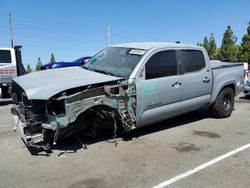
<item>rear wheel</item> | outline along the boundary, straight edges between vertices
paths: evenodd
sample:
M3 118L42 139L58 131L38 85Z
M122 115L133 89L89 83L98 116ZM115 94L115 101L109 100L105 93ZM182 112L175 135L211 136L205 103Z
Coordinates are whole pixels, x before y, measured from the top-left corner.
M4 86L0 89L2 89L2 98L10 98L10 94L8 92L8 87L6 86Z
M234 106L234 93L232 89L233 88L226 88L222 90L218 96L214 104L210 107L210 111L212 115L219 118L223 118L231 116Z

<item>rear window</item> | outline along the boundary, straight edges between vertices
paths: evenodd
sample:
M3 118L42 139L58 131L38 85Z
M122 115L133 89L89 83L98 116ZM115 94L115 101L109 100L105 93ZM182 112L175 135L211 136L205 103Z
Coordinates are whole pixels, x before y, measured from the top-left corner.
M12 62L11 59L11 55L10 50L0 50L0 63L11 63Z

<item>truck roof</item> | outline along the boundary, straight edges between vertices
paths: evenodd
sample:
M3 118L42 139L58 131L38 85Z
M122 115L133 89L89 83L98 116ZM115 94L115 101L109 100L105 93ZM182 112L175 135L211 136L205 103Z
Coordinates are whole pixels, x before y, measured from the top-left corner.
M187 44L175 43L159 42L140 42L136 43L126 43L122 44L112 45L112 47L119 47L134 48L148 50L152 48L155 48L160 47L158 48L165 47L169 48L174 47L192 47L199 48L198 46L194 45Z
M12 50L13 48L0 47L0 50Z

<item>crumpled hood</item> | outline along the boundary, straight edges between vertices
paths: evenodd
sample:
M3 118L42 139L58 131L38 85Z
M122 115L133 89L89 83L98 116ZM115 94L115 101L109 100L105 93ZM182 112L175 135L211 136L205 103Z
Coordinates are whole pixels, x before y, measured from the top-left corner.
M112 81L121 80L122 78L107 75L87 70L80 67L67 67L69 68L54 69L46 70L33 73L18 77L13 79L25 92L29 100L47 100L54 95L66 90L83 86L94 84L107 82Z

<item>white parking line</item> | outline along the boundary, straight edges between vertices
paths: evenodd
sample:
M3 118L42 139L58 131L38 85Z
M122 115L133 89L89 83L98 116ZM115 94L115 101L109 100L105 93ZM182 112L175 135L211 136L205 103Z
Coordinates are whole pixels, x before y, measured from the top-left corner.
M0 128L6 127L10 127L12 125L4 125L0 126Z
M155 188L162 188L172 184L177 181L182 179L195 173L203 169L216 163L233 155L244 150L249 148L250 147L250 143L236 149L229 152L221 156L207 162L186 172L179 175L163 182L155 186L152 187Z

